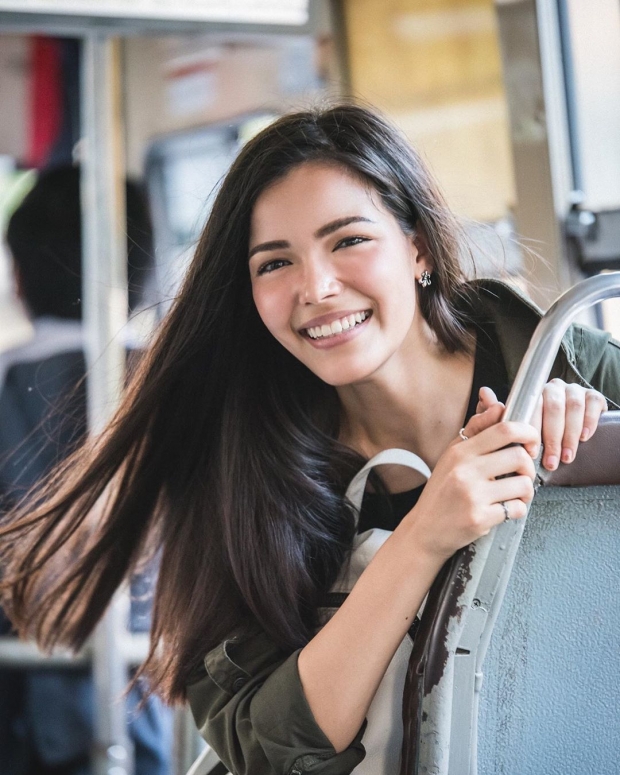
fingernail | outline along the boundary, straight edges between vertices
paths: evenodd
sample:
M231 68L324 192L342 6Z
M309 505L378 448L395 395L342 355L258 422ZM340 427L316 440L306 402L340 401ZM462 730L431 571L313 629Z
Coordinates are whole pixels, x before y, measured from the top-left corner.
M564 448L562 451L562 455L561 456L562 462L566 463L570 463L571 462L573 458L573 454L572 450L568 448Z
M555 456L549 456L548 458L547 456L545 463L545 467L549 470L555 470L558 466L559 461L557 457Z
M587 441L590 436L590 429L585 427L582 431L581 436L581 441Z

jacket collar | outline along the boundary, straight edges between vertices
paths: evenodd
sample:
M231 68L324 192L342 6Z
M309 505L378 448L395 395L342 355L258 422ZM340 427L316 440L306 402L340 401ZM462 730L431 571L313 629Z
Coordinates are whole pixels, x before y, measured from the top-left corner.
M516 286L494 279L479 279L466 283L474 292L470 297L474 313L490 319L494 324L510 382L513 382L534 332L543 314L542 310ZM585 363L578 366L576 348L577 329L571 325L564 336L549 378L559 377L569 382L577 382L590 388L591 370ZM597 331L588 341L588 362L598 365L610 336L606 333Z

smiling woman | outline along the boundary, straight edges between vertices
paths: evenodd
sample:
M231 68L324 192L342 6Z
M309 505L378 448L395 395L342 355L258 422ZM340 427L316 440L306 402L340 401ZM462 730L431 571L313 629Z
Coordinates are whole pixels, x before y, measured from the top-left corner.
M161 563L153 613L152 648L144 667L156 689L172 701L188 698L202 732L233 773L365 773L394 775L403 732L398 713L366 727L365 720L431 583L446 559L505 519L522 517L532 496L533 462L541 439L538 426L500 422L505 396L538 315L533 305L502 283L467 280L459 262L467 244L426 169L405 140L376 113L356 106L342 105L283 117L248 143L224 180L180 294L110 426L78 452L1 527L4 603L23 635L34 634L44 646L83 644L115 591L147 548L160 552ZM547 466L571 458L579 442L593 433L606 402L596 388L620 403L620 348L605 335L580 329L578 354L568 340L539 409ZM350 479L375 453L394 447L419 461L417 471L384 465L358 511L345 496ZM325 624L324 598L347 568L353 546L381 533L383 539L341 606ZM423 486L421 470L433 475Z
M416 310L415 280L433 267L424 240L412 230L407 235L368 183L341 168L314 162L299 166L263 193L257 202L252 216L250 244L259 243L250 250L250 269L254 302L261 318L272 335L292 354L325 382L332 385L354 384L371 376L376 379L388 368L401 368L394 361L407 356L406 340L420 341L423 319ZM270 234L282 234L282 240L267 240Z

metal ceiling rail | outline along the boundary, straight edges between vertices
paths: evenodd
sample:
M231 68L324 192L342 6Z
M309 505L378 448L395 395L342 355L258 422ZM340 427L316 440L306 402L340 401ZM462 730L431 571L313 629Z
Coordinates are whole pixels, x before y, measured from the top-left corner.
M64 650L55 651L49 655L41 652L35 643L20 641L12 636L0 636L0 668L66 668L89 666L92 662L93 654L93 647L92 643L87 644L78 654ZM149 633L131 633L125 632L119 644L119 649L125 663L131 667L136 667L142 663L148 654L149 640Z
M431 588L412 654L408 678L414 685L412 715L416 725L417 748L412 752L412 761L403 762L401 774L477 775L477 728L478 700L483 678L482 666L526 523L524 518L503 523L479 540L458 552L444 567ZM620 272L597 276L583 281L567 291L552 305L537 327L517 375L506 406L505 420L528 422L557 355L562 338L572 320L585 309L603 300L620 295Z
M258 5L252 0L208 0L197 3L193 0L136 0L132 2L103 0L0 0L0 30L15 33L39 32L43 34L78 36L96 33L120 36L213 33L252 33L297 35L310 34L316 25L319 0L271 0Z

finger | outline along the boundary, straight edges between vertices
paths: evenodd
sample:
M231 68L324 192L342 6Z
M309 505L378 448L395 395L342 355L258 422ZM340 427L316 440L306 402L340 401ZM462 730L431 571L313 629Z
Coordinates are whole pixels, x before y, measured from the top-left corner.
M561 380L555 379L545 385L543 392L542 441L544 446L543 465L548 470L555 470L558 466L560 459L565 422L565 392L566 384Z
M497 516L496 521L496 525L506 521L506 515L508 516L508 520L520 519L527 515L528 505L519 499L515 500L505 500L497 502L494 506L494 510Z
M573 384L568 384L565 390L565 424L562 442L561 459L563 463L571 463L575 456L584 425L584 419L586 400L586 392L584 388L579 385Z
M484 430L501 421L504 409L504 405L498 402L478 414L473 415L465 426L464 431L465 435L470 439L477 435Z
M488 387L482 387L479 391L479 399L476 410L477 413L481 413L495 404L499 403L496 395L492 389Z
M587 390L585 400L585 407L583 427L580 438L581 441L585 441L593 435L596 430L601 414L607 410L607 402L604 396L596 390Z
M495 502L506 501L519 499L528 504L532 499L534 494L534 488L532 479L528 476L521 475L495 480L489 484L489 502Z
M490 480L494 480L500 477L504 477L512 474L516 474L528 477L533 481L535 477L535 466L532 458L522 445L512 445L512 446L496 451L482 457L480 463L483 467L485 476Z
M467 443L471 445L469 451L476 454L483 455L496 451L513 444L528 445L539 443L540 437L537 430L528 423L501 421L483 430ZM464 452L468 452L466 446L463 444Z

